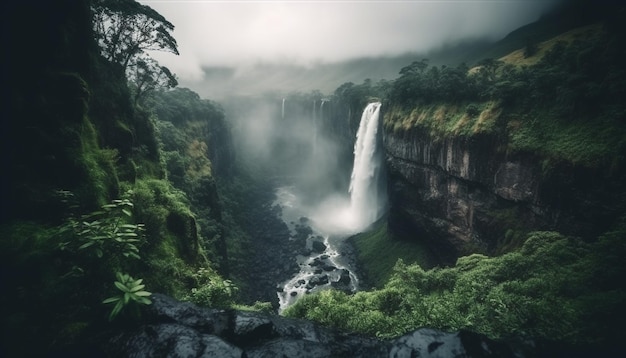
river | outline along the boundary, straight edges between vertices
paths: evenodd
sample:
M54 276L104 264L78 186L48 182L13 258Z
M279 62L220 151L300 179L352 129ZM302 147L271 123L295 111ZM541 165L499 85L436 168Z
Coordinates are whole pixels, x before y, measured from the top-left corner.
M329 288L334 288L350 292L357 292L359 279L355 269L355 257L352 247L346 242L346 238L350 236L348 230L341 230L339 226L329 225L329 219L326 214L330 213L324 205L312 207L305 205L301 199L302 195L295 186L283 186L276 189L276 198L274 204L282 208L281 218L290 229L292 240L303 240L302 244L306 247L303 254L297 255L296 260L300 271L290 279L278 284L279 313L305 295ZM338 201L334 200L335 219L339 218L342 205Z

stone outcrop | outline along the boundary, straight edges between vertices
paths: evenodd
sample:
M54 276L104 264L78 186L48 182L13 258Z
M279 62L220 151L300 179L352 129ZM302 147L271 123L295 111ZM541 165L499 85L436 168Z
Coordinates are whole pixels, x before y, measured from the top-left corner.
M544 158L528 153L507 154L506 144L494 135L454 136L446 138L435 138L425 131L415 129L408 131L385 131L384 138L389 174L390 228L405 236L428 241L445 262L453 262L456 257L479 247L488 251L504 246L516 232L525 232L531 230L553 230L585 237L592 237L607 229L623 209L623 190L620 185L620 176L605 169L592 169L563 164L555 164L548 171L541 167Z
M117 332L103 344L103 356L118 357L311 357L510 357L522 357L532 355L531 345L516 345L494 341L480 335L468 332L449 333L423 328L396 339L388 341L341 332L319 326L309 321L284 318L279 316L248 312L218 310L201 308L189 303L179 302L167 296L154 293L153 303L147 310L140 324Z

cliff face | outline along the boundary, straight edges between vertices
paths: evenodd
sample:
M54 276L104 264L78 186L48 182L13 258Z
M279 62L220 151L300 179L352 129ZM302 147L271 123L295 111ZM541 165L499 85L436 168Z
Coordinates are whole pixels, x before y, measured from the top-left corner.
M507 154L504 139L492 134L435 138L425 130L385 130L384 137L389 172L390 228L406 237L426 241L441 254L443 261L452 261L459 255L478 250L492 252L506 249L508 245L516 245L515 239L532 230L554 230L578 236L590 237L606 229L623 209L623 191L618 184L620 175L605 168L592 169L563 164L557 165L549 170L542 169L542 157L529 153Z

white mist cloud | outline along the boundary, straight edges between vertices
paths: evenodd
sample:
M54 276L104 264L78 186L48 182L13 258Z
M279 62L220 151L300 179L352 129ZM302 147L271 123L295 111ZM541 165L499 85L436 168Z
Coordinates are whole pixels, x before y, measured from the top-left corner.
M141 2L155 9L175 25L174 36L179 44L180 56L156 54L157 59L175 72L183 80L202 80L202 67L222 66L237 67L260 62L282 62L308 65L321 62L333 62L356 58L426 51L452 41L482 37L497 39L518 27L535 20L547 9L555 4L558 0L488 0L398 1L230 1L142 0Z

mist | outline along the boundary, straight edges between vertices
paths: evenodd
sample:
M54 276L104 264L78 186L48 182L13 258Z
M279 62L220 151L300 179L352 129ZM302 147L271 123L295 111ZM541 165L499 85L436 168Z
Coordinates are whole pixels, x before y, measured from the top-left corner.
M393 67L384 65L384 61L412 54L421 58L442 47L470 41L492 42L502 38L512 30L538 19L541 15L555 6L560 0L426 1L177 1L144 0L140 2L153 8L175 25L174 36L178 41L180 56L156 52L152 54L158 61L177 74L180 84L210 98L220 99L232 94L251 93L258 94L266 90L275 90L283 83L283 91L318 89L324 91L340 84L334 78L340 73L341 80L359 82L366 78L393 78L399 67L390 72ZM361 73L334 71L338 66L348 65L371 58L386 68L375 69L365 77Z
M253 169L280 185L294 185L300 192L303 205L321 209L330 202L333 207L343 207L348 194L353 155L353 139L339 138L324 123L332 120L335 104L326 97L344 83L395 79L400 69L414 61L428 58L431 65L453 65L478 59L471 57L515 29L538 19L540 15L557 4L558 0L536 1L501 0L497 1L336 1L246 1L242 2L204 1L158 1L143 0L176 26L173 35L177 39L180 56L156 52L150 54L177 74L181 86L189 87L203 97L219 101L224 107L232 130L238 156L244 167ZM364 108L350 108L355 114ZM342 132L355 132L354 127Z
M350 163L346 163L346 150L324 131L323 121L328 120L331 104L318 93L310 94L291 94L282 96L278 94L269 94L259 97L231 97L224 101L224 107L230 120L239 158L246 166L269 174L270 178L278 182L296 184L305 191L307 200L315 200L318 193L340 190L347 192Z

